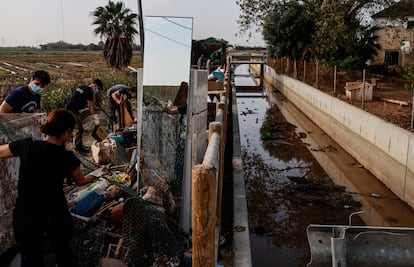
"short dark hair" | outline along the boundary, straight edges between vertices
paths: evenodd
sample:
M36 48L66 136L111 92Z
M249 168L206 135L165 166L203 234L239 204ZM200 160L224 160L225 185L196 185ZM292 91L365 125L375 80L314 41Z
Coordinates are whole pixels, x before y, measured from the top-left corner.
M130 87L130 91L133 92L137 92L137 87L136 86L134 87Z
M45 123L40 126L40 131L45 134L53 136L58 137L62 134L67 130L70 129L74 129L74 128L76 124L76 120L72 112L68 110L62 109L56 109L52 111L48 114L48 115Z
M99 88L101 91L103 88L103 83L100 79L96 79L92 81L94 82L92 83L95 83Z
M44 86L49 84L51 80L49 73L43 70L36 70L32 76L32 80L37 80Z

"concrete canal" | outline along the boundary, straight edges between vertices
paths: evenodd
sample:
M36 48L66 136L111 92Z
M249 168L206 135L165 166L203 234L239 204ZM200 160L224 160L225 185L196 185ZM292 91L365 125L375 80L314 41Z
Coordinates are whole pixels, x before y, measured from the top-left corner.
M316 126L273 88L266 83L263 93L238 93L237 99L243 166L245 174L251 248L253 266L305 266L311 259L306 230L309 224L346 225L350 222L354 225L385 226L414 227L414 212L410 207L400 200L362 166ZM235 70L235 86L251 86L251 77L248 77L248 66L242 65ZM349 219L350 213L364 211L360 214Z

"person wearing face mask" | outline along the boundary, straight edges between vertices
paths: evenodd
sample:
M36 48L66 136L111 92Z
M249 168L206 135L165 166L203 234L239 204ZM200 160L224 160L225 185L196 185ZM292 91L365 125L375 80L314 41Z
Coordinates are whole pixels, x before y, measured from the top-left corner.
M65 109L72 111L75 115L77 123L77 132L75 136L75 150L82 154L86 153L88 150L84 148L82 139L83 133L83 121L90 115L95 115L94 102L94 95L98 93L103 89L103 82L99 79L95 79L91 84L87 86L85 85L78 87L73 93L71 97L65 106ZM96 126L92 134L93 137L95 137L98 126ZM83 112L84 108L88 108L88 112Z
M46 71L42 70L38 70L34 72L28 85L21 86L16 88L10 92L0 106L0 113L32 113L40 111L40 107L41 95L46 87L51 81L50 75Z
M70 178L78 185L88 184L96 178L92 175L84 175L81 169L79 160L72 151L66 150L65 144L71 137L76 121L72 112L62 109L56 109L49 113L45 123L40 126L40 132L44 134L43 140L35 140L31 138L25 138L0 145L0 158L20 157L19 176L17 188L18 192L13 212L13 229L21 258L21 266L44 266L43 257L45 240L50 241L52 251L55 253L58 266L74 266L74 256L70 246L74 230L74 224L68 207L63 188L65 178Z

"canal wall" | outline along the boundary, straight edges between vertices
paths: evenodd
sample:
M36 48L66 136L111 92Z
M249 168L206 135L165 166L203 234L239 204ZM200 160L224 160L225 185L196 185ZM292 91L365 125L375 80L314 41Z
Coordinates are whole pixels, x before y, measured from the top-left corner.
M265 65L264 78L275 87L287 98L342 147L400 198L414 208L414 134L410 132L385 121L365 111L304 83L284 75L277 74L271 67Z

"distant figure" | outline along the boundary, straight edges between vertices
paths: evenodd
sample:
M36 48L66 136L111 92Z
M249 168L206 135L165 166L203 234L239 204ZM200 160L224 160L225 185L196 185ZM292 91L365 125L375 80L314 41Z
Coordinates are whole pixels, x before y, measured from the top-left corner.
M201 69L202 68L202 64L204 57L204 56L202 53L201 56L198 58L197 63L198 69Z
M187 106L188 96L188 83L183 81L182 81L180 85L180 87L176 95L173 105L178 107L178 108Z
M208 72L209 74L210 72L210 70L212 62L211 58L208 58L206 62L206 68Z
M110 104L110 110L111 120L116 123L122 121L120 107L123 102L123 98L126 97L126 100L137 97L137 87L129 87L125 85L121 84L116 84L108 89L106 93L107 98L108 97ZM123 103L126 104L127 105L128 113L129 111L131 116L133 115L132 111L130 106L128 101L128 103ZM118 114L118 119L117 117Z
M212 72L213 76L218 80L216 81L223 82L224 82L225 74L224 76L225 66L224 64L223 67L217 67L217 69Z
M40 111L40 107L41 95L46 87L51 81L50 75L45 70L39 70L34 72L28 85L21 86L16 88L9 92L6 98L0 106L0 113L32 113Z
M75 136L75 150L81 153L85 153L88 151L83 146L82 135L83 137L83 126L82 122L90 115L95 115L94 102L94 95L103 89L103 85L102 80L96 79L88 86L84 85L77 88L68 102L65 106L65 109L72 111L75 115L78 130ZM91 136L97 139L96 132L98 127L97 124ZM83 112L84 108L89 108L89 112Z

